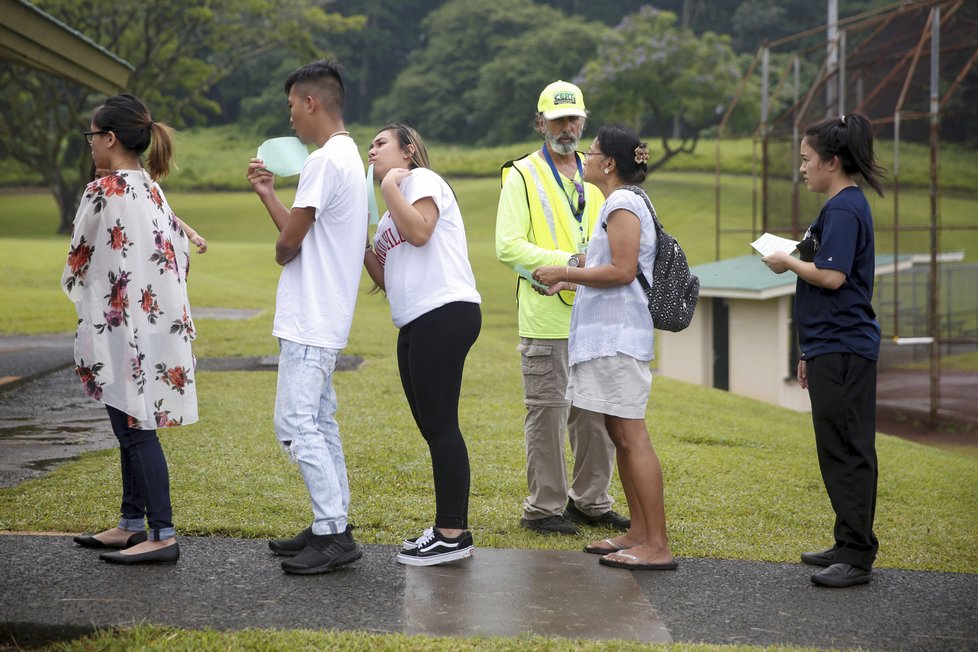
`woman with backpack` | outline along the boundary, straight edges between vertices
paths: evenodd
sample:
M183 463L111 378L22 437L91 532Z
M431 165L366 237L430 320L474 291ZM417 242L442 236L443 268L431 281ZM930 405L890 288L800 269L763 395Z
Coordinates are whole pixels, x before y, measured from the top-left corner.
M591 236L584 267L545 266L535 269L532 277L547 287L546 293L551 295L562 290L576 289L569 339L569 373L567 397L578 408L603 414L608 432L615 445L619 472L631 516L631 527L624 534L587 545L585 552L601 555L601 564L633 570L671 570L678 567L667 542L661 466L650 440L644 417L652 381L649 364L653 358L653 324L645 294L637 277L638 270L651 279L657 246L655 222L647 196L638 186L646 179L649 148L632 132L618 123L601 126L587 154L583 178L598 187L607 198Z

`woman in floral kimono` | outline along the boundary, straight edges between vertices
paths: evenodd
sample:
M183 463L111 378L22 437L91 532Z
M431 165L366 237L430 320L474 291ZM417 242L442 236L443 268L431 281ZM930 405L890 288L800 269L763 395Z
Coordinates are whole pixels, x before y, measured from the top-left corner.
M120 442L122 479L121 519L118 526L97 534L75 537L80 546L109 550L99 555L103 561L126 564L176 562L180 555L172 520L167 463L155 429L195 423L198 417L191 341L195 338L186 285L190 257L188 231L201 252L207 245L195 232L186 230L170 209L156 180L168 174L172 156L172 129L152 120L148 108L135 96L124 94L112 97L94 111L88 138L96 168L106 173L88 185L74 221L71 246L61 285L76 307L78 320L75 348L76 371L88 396L106 405L114 433ZM140 158L148 148L148 173Z

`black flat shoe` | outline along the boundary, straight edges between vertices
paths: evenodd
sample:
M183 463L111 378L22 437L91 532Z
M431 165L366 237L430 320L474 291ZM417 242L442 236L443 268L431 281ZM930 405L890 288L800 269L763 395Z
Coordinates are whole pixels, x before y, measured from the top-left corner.
M178 543L172 545L143 553L133 554L125 554L120 551L100 553L99 559L109 563L128 565L145 564L172 564L176 563L180 555Z
M123 545L113 545L107 544L90 535L82 535L73 537L74 542L83 547L93 549L112 549L117 550L130 548L147 540L147 533L143 531L132 534Z
M843 588L868 583L871 578L871 570L864 569L844 563L835 563L816 573L811 576L811 580L815 585L834 588Z

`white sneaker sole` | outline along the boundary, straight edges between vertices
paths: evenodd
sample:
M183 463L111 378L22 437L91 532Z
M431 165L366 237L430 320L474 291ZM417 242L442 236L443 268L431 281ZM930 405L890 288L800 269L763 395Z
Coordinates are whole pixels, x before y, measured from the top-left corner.
M429 557L421 557L399 553L397 557L397 561L402 564L414 566L427 566L440 564L470 557L474 552L474 545L463 549L431 556Z

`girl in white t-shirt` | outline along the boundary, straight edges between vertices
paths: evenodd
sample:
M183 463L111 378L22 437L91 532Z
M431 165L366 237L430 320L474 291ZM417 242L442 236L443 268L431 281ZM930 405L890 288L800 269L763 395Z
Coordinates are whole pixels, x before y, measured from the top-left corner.
M453 191L441 177L429 169L427 150L418 132L403 123L385 126L371 143L368 155L388 208L379 223L372 245L368 242L363 263L374 282L387 293L394 325L400 329L397 345L398 364L402 385L414 418L429 447L433 468L436 509L435 523L420 536L405 540L397 561L409 565L426 566L469 557L475 548L468 527L469 465L467 449L458 424L458 406L464 361L481 328L480 298L468 259L465 232L459 207Z

